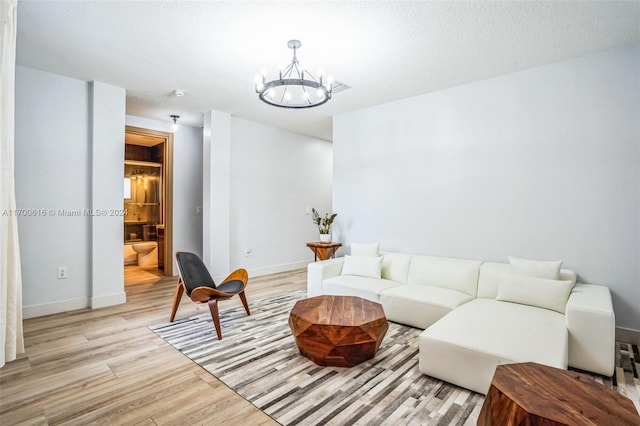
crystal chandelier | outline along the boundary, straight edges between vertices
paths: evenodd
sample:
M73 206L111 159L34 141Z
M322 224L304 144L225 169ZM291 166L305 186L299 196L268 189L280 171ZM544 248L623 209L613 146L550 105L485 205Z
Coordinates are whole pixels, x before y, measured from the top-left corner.
M301 67L296 55L296 50L302 46L300 40L290 40L287 44L289 48L293 49L293 58L291 63L285 68L279 72L279 77L274 80L266 82L264 74L259 74L256 78L255 90L261 100L266 103L275 106L287 108L305 108L318 106L323 104L331 98L332 90L332 83L329 81L323 81L323 76L319 74L319 79L317 79L308 71Z

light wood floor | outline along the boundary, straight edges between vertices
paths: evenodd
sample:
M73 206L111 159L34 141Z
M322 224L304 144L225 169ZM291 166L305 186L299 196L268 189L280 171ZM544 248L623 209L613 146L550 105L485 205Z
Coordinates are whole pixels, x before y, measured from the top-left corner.
M87 309L25 320L24 327L26 353L0 369L0 425L28 424L33 425L59 424L158 425L172 424L181 425L277 425L274 421L151 332L147 327L167 321L170 314L176 279L163 277L136 268L125 273L127 281L136 282L126 286L127 304L94 310ZM306 270L302 270L251 278L246 293L249 302L301 289L306 287ZM197 305L184 296L176 318L209 311L206 305ZM221 309L240 305L239 297L221 303Z

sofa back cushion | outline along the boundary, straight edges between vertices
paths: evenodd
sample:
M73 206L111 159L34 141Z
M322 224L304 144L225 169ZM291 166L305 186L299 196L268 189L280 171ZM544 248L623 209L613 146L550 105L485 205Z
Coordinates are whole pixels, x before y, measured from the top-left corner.
M511 257L508 257L512 274L514 274L553 280L558 280L562 264L562 260L554 261L542 261L523 259Z
M497 295L496 300L532 306L555 311L564 314L567 301L573 285L571 281L553 280L512 273L503 277L500 282Z
M350 275L381 279L381 269L382 257L366 256L355 256L345 255L341 275Z
M413 256L407 254L397 253L380 253L383 255L381 277L401 284L406 284L411 260Z
M481 267L479 276L477 297L480 298L495 299L497 296L500 282L505 275L510 275L512 272L510 265L505 263L489 262L484 262ZM577 274L572 270L564 268L560 270L559 280L570 281L572 286L576 284Z
M412 284L427 285L446 288L459 291L476 298L479 273L481 264L479 261L427 256L414 256L411 261L407 283Z

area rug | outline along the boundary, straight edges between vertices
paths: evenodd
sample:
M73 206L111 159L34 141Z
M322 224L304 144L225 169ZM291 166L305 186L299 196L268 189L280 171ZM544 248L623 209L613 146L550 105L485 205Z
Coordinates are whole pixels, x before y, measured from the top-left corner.
M390 322L389 329L375 358L351 368L321 367L299 354L288 325L288 315L295 301L306 296L305 290L250 303L251 316L247 316L242 307L227 309L220 313L223 340L218 342L209 312L149 328L159 336L282 425L475 425L484 399L481 395L422 374L418 370L418 336L422 330ZM617 362L620 367L613 379L594 376L596 380L630 397L638 405L637 346L618 345Z

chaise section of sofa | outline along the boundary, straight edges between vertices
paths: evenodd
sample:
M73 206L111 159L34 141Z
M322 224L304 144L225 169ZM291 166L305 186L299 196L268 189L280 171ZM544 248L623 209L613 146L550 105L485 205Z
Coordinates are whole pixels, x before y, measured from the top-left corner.
M550 310L488 299L476 299L457 308L427 329L419 337L419 368L422 373L463 387L483 394L487 393L497 365L511 363L530 361L563 369L567 368L567 356L568 334L565 325L564 315Z

